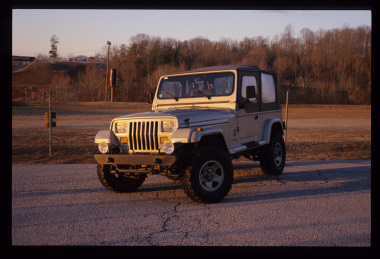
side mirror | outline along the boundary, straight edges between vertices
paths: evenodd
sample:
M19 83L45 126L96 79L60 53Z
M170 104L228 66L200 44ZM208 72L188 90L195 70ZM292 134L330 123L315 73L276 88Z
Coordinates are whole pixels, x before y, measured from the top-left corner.
M256 87L252 85L253 86L247 86L246 89L246 99L254 98L258 97L256 95Z
M155 92L151 91L149 95L149 99L151 105L152 104L154 99Z

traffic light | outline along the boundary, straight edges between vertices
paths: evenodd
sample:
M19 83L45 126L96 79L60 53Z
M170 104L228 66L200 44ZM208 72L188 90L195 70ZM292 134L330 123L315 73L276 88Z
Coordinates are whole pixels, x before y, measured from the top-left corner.
M51 112L51 119L49 113L50 112L45 112L45 127L47 128L52 127L56 127L56 112Z

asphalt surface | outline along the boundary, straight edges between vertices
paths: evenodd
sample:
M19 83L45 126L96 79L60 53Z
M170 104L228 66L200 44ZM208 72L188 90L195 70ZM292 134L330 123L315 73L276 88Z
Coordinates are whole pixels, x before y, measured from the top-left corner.
M287 162L283 174L277 177L266 176L261 173L258 162L234 161L235 173L235 181L229 194L222 202L214 204L199 204L190 200L184 193L178 183L157 175L150 175L137 192L128 194L113 193L104 188L96 177L96 164L66 164L12 165L12 245L95 245L148 246L152 245L231 246L371 246L371 160L346 160L344 161L321 161Z

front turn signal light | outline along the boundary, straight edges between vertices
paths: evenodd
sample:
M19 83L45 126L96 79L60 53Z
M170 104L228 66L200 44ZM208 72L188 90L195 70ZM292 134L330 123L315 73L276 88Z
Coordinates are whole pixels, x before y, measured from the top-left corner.
M121 137L120 139L120 143L123 144L128 144L128 138L126 137Z
M163 144L170 139L168 138L170 137L160 137L160 143Z

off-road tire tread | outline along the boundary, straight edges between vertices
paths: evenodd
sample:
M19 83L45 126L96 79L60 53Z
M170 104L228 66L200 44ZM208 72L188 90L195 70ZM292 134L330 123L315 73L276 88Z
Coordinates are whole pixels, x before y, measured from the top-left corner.
M133 192L139 188L142 184L147 176L147 175L143 173L133 177L126 177L125 175L123 181L118 180L116 176L110 173L110 167L111 166L98 164L97 169L98 177L103 186L110 190L114 192L124 193Z
M263 149L262 157L260 161L260 165L261 169L266 175L277 176L281 174L283 170L285 164L286 156L286 149L285 144L283 138L281 134L273 134L271 137L270 143L265 147ZM273 155L273 150L275 146L279 141L284 148L283 151L283 164L279 167L276 166L274 162Z
M195 154L191 161L190 165L185 168L183 176L181 180L181 184L184 191L187 196L193 200L200 203L215 203L220 201L227 195L230 190L232 186L233 178L233 167L231 159L225 152L218 148L214 147L205 147ZM209 195L204 195L205 192L200 189L197 185L199 184L198 175L200 168L198 167L202 166L207 159L211 160L217 160L224 166L224 170L225 176L222 186L216 192Z

